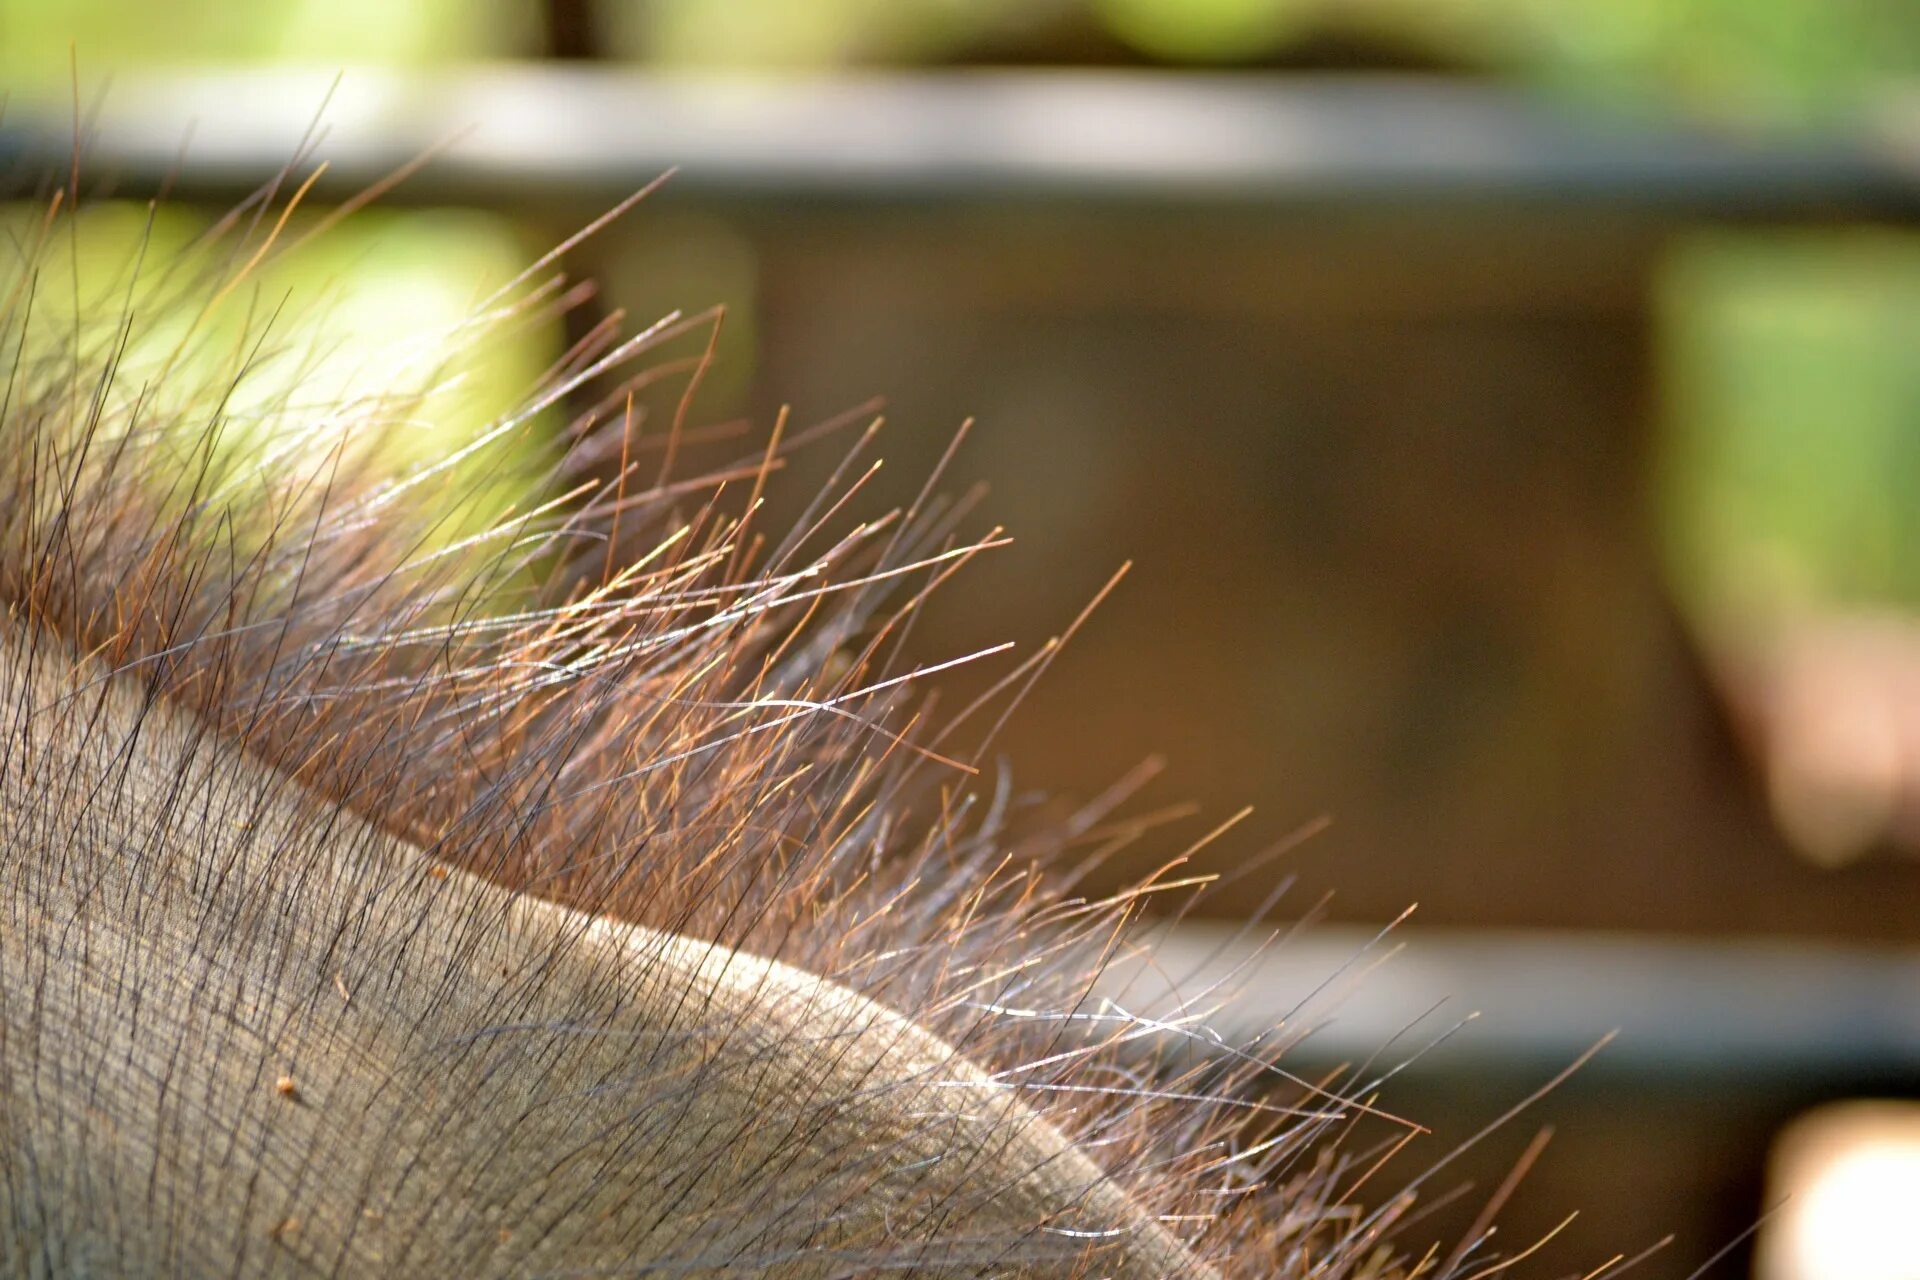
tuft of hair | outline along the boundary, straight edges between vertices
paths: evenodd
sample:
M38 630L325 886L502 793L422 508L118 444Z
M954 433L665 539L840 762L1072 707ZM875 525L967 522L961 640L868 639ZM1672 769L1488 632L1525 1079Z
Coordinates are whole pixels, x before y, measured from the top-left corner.
M996 722L1059 644L1010 666L987 699L941 717L900 654L919 604L1000 536L963 537L971 511L926 491L910 508L855 518L877 423L851 418L773 437L730 465L679 474L703 431L691 408L718 316L672 317L629 337L598 325L503 414L441 456L396 467L385 446L397 423L432 419L447 378L311 403L301 396L302 335L280 331L258 273L294 246L285 172L176 255L127 262L99 298L69 296L76 187L53 193L15 236L0 283L7 384L0 410L0 931L0 1267L22 1273L194 1271L648 1274L1364 1277L1451 1272L1392 1243L1410 1196L1364 1210L1349 1200L1382 1149L1343 1149L1372 1082L1298 1080L1269 1043L1227 1045L1196 1020L1148 1021L1093 995L1102 965L1137 948L1140 904L1204 891L1165 872L1114 897L1083 894L1085 872L1147 825L1119 816L1128 788L1045 823L1002 771L976 767ZM481 301L450 342L461 351L579 304L554 252ZM758 524L790 449L852 438L830 484L783 530Z

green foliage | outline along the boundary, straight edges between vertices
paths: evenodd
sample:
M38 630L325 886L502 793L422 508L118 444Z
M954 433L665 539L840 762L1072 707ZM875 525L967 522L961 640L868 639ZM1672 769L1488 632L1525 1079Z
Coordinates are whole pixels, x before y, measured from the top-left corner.
M1685 246L1667 276L1664 322L1670 412L1662 509L1679 584L1695 606L1716 617L1837 603L1920 603L1920 385L1914 342L1920 337L1920 234L1877 231L1718 234Z
M1920 71L1920 8L1862 0L1036 0L1024 5L1001 0L827 0L801 5L784 0L607 0L600 10L617 53L673 65L724 67L908 64L934 56L964 60L970 46L1020 47L1023 37L1062 27L1092 28L1168 65L1283 61L1289 46L1319 34L1376 39L1428 51L1435 60L1558 87L1573 94L1684 108L1697 113L1779 122L1816 120L1853 106L1883 78Z
M519 270L525 251L510 223L496 216L463 210L363 211L315 236L325 211L297 213L271 238L276 215L218 233L210 214L107 201L49 221L44 205L0 205L0 241L10 248L0 272L0 298L15 300L0 317L0 330L26 378L57 386L72 359L89 366L120 346L103 422L218 420L228 457L256 458L338 450L395 474L454 455L488 428L522 410L521 399L558 352L554 325L525 325L498 303L490 316L475 316L475 307ZM470 511L448 514L447 537L490 525L526 495L523 479L505 474L507 460L532 461L550 445L551 431L532 425L473 463Z
M597 9L613 54L676 66L808 69L867 63L909 64L951 54L980 33L1019 19L1023 9L1017 0L809 0L805 3L774 0L607 0Z
M1869 0L807 0L600 0L593 17L611 54L676 67L799 68L966 60L973 48L1014 49L1062 28L1095 31L1168 65L1282 61L1291 45L1318 35L1376 38L1428 51L1435 60L1553 85L1573 93L1773 121L1814 120L1848 108L1882 79L1920 71L1920 8ZM129 0L0 0L0 71L11 85L58 84L67 76L68 47L78 47L83 71L93 74L140 67L279 62L335 67L365 64L419 66L534 55L541 49L544 0L284 0L187 0L161 5Z
M354 65L434 65L536 52L541 8L530 0L172 0L0 0L0 78L13 87L62 87L70 81L70 49L87 84L107 72L156 67L193 67L269 62L296 62L331 68Z
M1091 8L1108 30L1139 50L1172 61L1206 62L1244 57L1280 46L1310 20L1314 6L1306 0L1194 0L1177 6L1162 0L1092 0Z
M1680 107L1700 114L1749 118L1775 122L1816 121L1853 108L1885 79L1920 71L1920 9L1870 0L1611 0L1605 4L1570 0L1479 0L1506 9L1525 34L1517 44L1518 68L1547 80L1614 97Z

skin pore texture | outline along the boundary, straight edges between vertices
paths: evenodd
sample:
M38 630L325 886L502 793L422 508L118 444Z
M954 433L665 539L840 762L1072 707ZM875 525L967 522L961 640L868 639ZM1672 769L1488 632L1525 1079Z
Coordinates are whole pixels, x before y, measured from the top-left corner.
M787 965L540 901L443 867L223 746L173 709L16 623L0 645L5 724L0 1020L0 1267L43 1274L434 1273L860 1274L866 1260L931 1276L1098 1274L1130 1278L1211 1276L1076 1147L950 1046L858 994Z

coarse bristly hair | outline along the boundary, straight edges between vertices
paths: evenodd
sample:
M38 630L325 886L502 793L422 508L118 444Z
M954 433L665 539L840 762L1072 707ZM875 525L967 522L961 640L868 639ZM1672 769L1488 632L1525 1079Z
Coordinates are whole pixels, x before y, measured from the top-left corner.
M1116 816L1128 786L1061 822L1039 823L1002 773L975 767L1007 705L1060 647L1050 641L974 705L937 717L899 654L918 604L1000 536L961 537L968 511L932 495L876 518L853 518L877 421L784 430L739 463L683 478L703 354L664 361L671 342L703 343L716 317L670 318L629 338L598 325L505 415L439 459L395 468L380 444L395 422L433 416L437 383L315 405L299 397L299 335L279 333L254 277L297 241L284 172L177 256L128 262L111 295L52 309L78 184L53 192L8 248L0 299L8 378L0 414L0 734L0 1268L20 1272L1366 1277L1465 1274L1489 1262L1477 1239L1439 1250L1397 1238L1410 1195L1359 1208L1351 1194L1414 1126L1380 1118L1387 1142L1345 1140L1378 1083L1356 1074L1310 1083L1286 1072L1273 1044L1227 1045L1195 1019L1148 1020L1091 995L1101 965L1136 946L1140 904L1205 892L1179 864L1112 898L1083 894L1085 872L1147 825ZM559 275L557 249L480 303L455 342L550 319L583 296ZM784 532L756 526L787 452L843 429L855 439L829 485ZM215 316L238 312L247 341L208 358ZM276 361L296 370L280 392L256 393ZM521 505L479 520L503 485Z

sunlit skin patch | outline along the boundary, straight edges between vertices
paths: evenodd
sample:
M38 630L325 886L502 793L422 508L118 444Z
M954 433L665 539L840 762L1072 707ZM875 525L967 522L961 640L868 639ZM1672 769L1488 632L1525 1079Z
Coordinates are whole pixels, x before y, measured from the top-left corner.
M1404 1270L1393 1232L1411 1197L1364 1209L1349 1200L1419 1128L1384 1115L1358 1077L1297 1081L1260 1046L1223 1045L1195 1017L1147 1023L1088 994L1146 902L1206 891L1186 859L1116 897L1088 900L1078 878L1151 824L1114 817L1144 773L1060 823L1040 823L1004 777L980 767L997 724L1077 628L1006 663L991 695L935 717L921 692L930 676L1002 650L908 662L903 637L923 599L1007 539L927 487L906 510L861 513L878 422L778 423L766 444L693 476L683 470L704 432L692 408L717 316L672 317L629 338L601 325L500 414L433 458L394 470L352 440L432 403L414 392L345 397L380 414L283 406L278 432L228 432L231 383L122 387L118 360L150 317L128 303L99 329L34 330L37 264L62 243L59 199L0 292L6 351L35 353L0 419L0 731L0 947L0 1266L25 1271L542 1274L1354 1277ZM223 263L179 297L240 309L286 245L288 174L223 223ZM768 527L761 503L791 452L839 437L845 460L791 526ZM496 324L534 325L579 297L552 267L566 244L479 302ZM1428 1253L1427 1276L1485 1265L1470 1243ZM476 528L457 523L504 486L521 496ZM1347 1151L1338 1141L1360 1117L1388 1129ZM524 447L550 421L560 450Z

